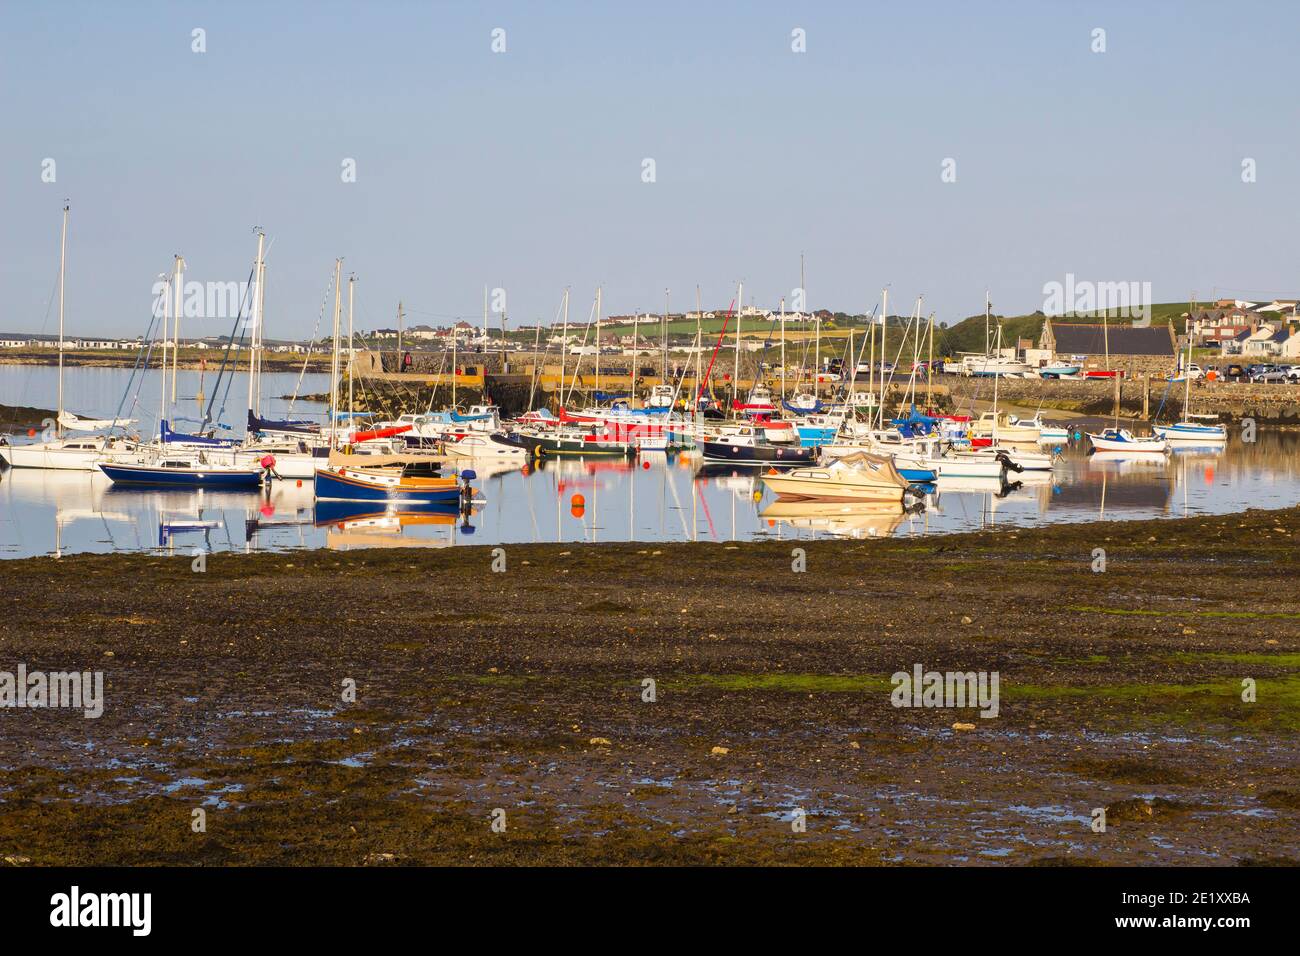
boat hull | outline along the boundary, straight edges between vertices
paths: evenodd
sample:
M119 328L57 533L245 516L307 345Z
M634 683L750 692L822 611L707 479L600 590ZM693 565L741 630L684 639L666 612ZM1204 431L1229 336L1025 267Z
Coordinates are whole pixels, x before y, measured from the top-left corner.
M1108 451L1129 453L1154 454L1162 454L1168 450L1168 442L1165 438L1151 439L1132 439L1128 440L1110 439L1089 433L1088 437L1090 442L1097 451Z
M1179 423L1171 426L1153 426L1154 432L1159 436L1171 442L1186 442L1199 443L1226 442L1227 438L1226 428L1221 425L1202 426Z
M589 441L582 438L558 438L523 435L516 435L513 439L537 457L549 457L553 456L627 458L636 453L632 446L602 442L597 440Z
M796 466L814 463L817 459L819 449L811 447L733 444L729 442L704 440L702 444L703 457L707 460L743 464L770 464L776 466Z
M0 456L10 467L55 470L92 472L97 470L101 455L95 452L78 449L64 449L57 443L24 444L0 447Z
M454 502L459 500L461 493L460 487L455 478L437 479L421 479L418 483L413 481L406 485L384 486L376 485L332 471L318 470L313 477L315 496L318 500L427 503Z
M169 469L142 465L101 463L98 468L117 485L165 487L192 487L255 490L262 484L263 474L261 468L239 469L225 469L221 468Z

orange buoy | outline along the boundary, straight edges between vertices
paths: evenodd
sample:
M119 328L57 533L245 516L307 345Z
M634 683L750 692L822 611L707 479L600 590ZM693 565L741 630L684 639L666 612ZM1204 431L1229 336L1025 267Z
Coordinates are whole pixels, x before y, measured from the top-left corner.
M28 428L27 434L29 438L34 437L37 433L35 428Z
M302 487L302 481L303 480L299 479L296 482L296 487Z
M571 496L571 506L576 509L581 509L585 507L585 498L582 494L578 493Z
M584 516L585 510L584 506L575 504L571 508L571 515L575 518L581 519Z
M643 469L649 469L650 467L650 462L648 461L643 461L642 464Z

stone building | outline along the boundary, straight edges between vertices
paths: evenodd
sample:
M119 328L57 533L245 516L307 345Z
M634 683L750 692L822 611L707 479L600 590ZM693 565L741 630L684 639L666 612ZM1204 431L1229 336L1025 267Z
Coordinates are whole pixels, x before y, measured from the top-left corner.
M1040 349L1051 350L1061 360L1082 362L1086 369L1103 370L1108 360L1110 369L1124 370L1131 377L1145 372L1166 374L1177 365L1178 341L1172 324L1135 327L1129 324L1066 323L1047 318L1044 323L1039 342Z

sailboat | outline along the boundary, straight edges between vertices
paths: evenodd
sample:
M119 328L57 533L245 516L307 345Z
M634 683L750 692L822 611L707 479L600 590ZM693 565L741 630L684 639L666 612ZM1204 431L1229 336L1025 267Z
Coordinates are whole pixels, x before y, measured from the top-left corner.
M1153 431L1159 436L1171 442L1187 444L1214 444L1227 442L1227 427L1217 421L1217 415L1197 415L1190 412L1190 400L1191 374L1183 374L1185 389L1182 420L1170 425L1153 424ZM1192 336L1189 322L1187 338L1188 344L1186 367L1191 365L1192 349Z
M100 461L114 453L126 451L124 440L105 437L68 437L66 431L84 432L130 423L84 419L67 412L64 407L64 359L65 339L64 330L67 233L70 205L63 206L59 279L58 395L54 438L44 441L0 447L0 461L6 461L11 467L79 471L94 471Z
M473 470L463 470L459 478L413 474L410 466L404 461L409 456L382 456L397 459L391 466L376 456L347 455L337 458L334 453L339 444L339 427L333 423L330 433L330 461L328 467L315 470L313 478L314 495L317 501L374 501L424 504L457 502L462 495L469 499L472 490L468 482L477 476ZM335 424L339 419L341 291L340 286L342 259L336 259L330 398L330 419ZM349 282L349 341L352 337L353 291L354 277ZM356 416L350 377L347 415L351 421ZM408 431L410 426L404 425L391 429L379 429L375 433ZM376 457L375 464L352 464L357 458ZM368 434L354 431L348 441L358 441Z

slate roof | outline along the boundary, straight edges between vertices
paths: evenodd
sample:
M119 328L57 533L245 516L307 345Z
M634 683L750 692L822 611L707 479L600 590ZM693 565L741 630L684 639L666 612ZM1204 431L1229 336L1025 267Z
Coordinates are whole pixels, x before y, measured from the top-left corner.
M1140 328L1129 325L1111 325L1107 332L1101 324L1083 324L1059 323L1049 320L1056 352L1060 354L1104 354L1108 350L1111 355L1146 356L1173 356L1175 352L1174 339L1171 327L1167 325Z

